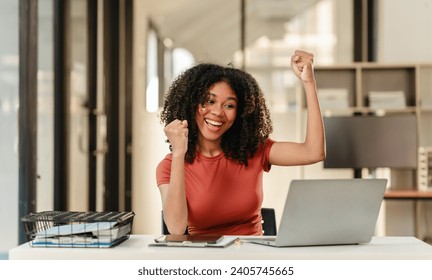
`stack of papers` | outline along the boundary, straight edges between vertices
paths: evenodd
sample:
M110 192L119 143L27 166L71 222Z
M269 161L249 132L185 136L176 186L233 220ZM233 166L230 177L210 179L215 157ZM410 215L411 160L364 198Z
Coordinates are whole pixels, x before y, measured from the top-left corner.
M344 88L330 88L326 89L318 89L318 96L321 108L326 109L346 109L349 107L348 96L348 90Z
M406 105L405 95L403 91L371 91L369 94L369 104L370 108L375 109L403 109L407 106Z
M92 223L81 223L55 226L36 233L32 242L32 246L37 247L110 247L116 244L121 240L123 240L128 237L128 235L131 230L131 224L129 223L118 227L116 222L94 222Z

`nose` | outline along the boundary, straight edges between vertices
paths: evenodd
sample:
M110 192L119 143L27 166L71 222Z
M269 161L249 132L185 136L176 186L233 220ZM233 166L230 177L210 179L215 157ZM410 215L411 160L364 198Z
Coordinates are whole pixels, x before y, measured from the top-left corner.
M224 112L222 108L218 106L212 106L211 114L215 116L221 116L223 113Z

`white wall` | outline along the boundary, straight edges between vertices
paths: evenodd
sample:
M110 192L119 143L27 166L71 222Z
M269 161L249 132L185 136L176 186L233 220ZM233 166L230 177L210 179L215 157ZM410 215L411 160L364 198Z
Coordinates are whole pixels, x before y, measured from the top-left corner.
M18 76L18 2L13 0L0 1L0 36L3 40L0 44L0 154L1 158L0 165L0 219L1 223L0 230L0 259L3 257L2 254L18 244L18 225L19 221L18 204L18 129L18 111L17 106L19 97Z
M163 127L160 122L156 113L148 113L145 108L146 74L145 68L146 48L145 44L146 40L147 20L147 16L146 12L150 8L148 1L134 0L134 48L133 91L133 113L132 166L132 203L135 214L133 229L134 233L143 233L156 234L160 233L161 221L161 214L162 206L159 192L157 188L155 172L158 162L169 152L167 144L164 141Z
M390 62L388 63L398 62L419 63L432 62L432 1L428 0L380 0L378 3L378 12L379 16L378 27L378 41L377 58L378 62Z

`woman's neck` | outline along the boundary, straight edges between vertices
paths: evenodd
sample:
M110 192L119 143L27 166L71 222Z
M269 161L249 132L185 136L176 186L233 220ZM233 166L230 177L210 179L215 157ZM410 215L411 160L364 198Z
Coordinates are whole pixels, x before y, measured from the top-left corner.
M215 141L211 141L204 139L199 139L197 147L198 152L205 156L212 157L216 156L223 152L220 144L220 140Z

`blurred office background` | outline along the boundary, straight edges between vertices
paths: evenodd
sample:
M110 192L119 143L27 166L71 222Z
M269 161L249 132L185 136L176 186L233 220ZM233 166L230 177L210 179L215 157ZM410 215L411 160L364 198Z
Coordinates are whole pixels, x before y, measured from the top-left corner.
M161 202L155 179L155 166L169 152L158 116L164 92L179 72L196 62L208 61L226 64L230 63L253 74L262 87L274 121L273 139L302 141L304 128L301 86L291 72L289 62L294 50L301 49L314 53L316 66L346 65L355 62L400 63L432 63L432 17L432 2L425 0L122 0L0 0L0 146L0 218L1 224L0 255L4 257L9 249L25 241L19 217L31 211L58 210L88 211L93 210L132 211L136 213L133 232L139 234L160 234ZM389 235L416 235L424 240L431 235L431 226L427 222L432 210L428 202L422 202L420 218L414 200L386 201L376 234ZM281 168L275 166L264 178L264 206L275 208L279 219L291 179L353 178L352 169L324 169L321 162L313 166ZM416 187L412 172L384 169L377 173L411 189Z

